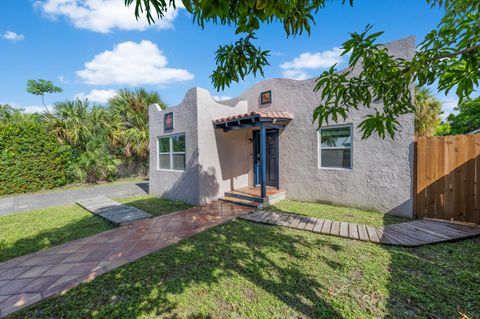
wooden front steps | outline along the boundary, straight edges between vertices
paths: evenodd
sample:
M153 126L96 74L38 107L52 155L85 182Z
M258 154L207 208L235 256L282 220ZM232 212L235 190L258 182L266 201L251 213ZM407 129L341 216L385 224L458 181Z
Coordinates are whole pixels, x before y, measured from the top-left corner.
M260 187L244 187L236 190L230 191L225 192L225 196L218 200L225 202L234 203L240 205L257 209L261 209L275 203L285 199L286 195L286 191L270 187L267 188L267 197L265 201L261 198L260 193Z

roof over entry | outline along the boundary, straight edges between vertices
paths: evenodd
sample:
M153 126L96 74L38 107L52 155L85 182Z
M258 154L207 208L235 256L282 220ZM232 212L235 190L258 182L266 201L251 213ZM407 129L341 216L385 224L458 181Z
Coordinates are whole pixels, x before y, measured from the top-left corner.
M216 129L222 129L225 131L247 128L258 127L274 128L283 129L293 118L292 114L285 112L269 112L255 111L248 113L240 114L214 120L213 123Z

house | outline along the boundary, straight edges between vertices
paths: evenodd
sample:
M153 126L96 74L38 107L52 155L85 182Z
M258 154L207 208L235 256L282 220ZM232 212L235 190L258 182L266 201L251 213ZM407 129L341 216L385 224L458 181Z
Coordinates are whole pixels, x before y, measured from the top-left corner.
M315 80L269 79L256 84L238 97L225 101L216 101L206 89L194 88L189 90L180 105L162 110L156 104L149 107L150 127L150 192L156 195L197 205L204 204L220 198L249 204L258 200L265 205L285 197L296 200L324 202L370 209L402 216L412 217L414 121L412 113L400 117L401 131L397 132L394 139L381 139L375 135L363 141L358 126L369 110L362 108L351 111L346 121L323 126L319 130L312 122L312 110L319 104L320 94L313 91ZM411 58L415 51L415 39L411 37L387 44L390 53L403 58Z

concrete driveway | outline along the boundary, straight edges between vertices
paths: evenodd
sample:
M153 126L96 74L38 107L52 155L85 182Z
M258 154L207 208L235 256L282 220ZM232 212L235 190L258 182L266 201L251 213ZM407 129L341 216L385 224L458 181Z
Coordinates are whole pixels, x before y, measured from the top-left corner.
M51 207L55 206L72 204L79 200L85 199L102 195L107 197L114 198L144 195L148 194L149 186L149 182L135 182L104 185L99 185L77 189L58 191L35 193L2 198L0 200L0 216L14 213Z

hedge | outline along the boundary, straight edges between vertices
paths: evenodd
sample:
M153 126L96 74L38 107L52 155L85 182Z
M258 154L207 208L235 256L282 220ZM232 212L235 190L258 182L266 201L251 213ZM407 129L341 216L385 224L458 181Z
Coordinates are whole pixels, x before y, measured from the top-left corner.
M40 121L26 117L15 121L5 121L0 124L0 195L7 194L30 192L62 186L68 182L68 175L69 163L72 158L72 153L71 148L67 145L62 145L51 132L50 133Z

